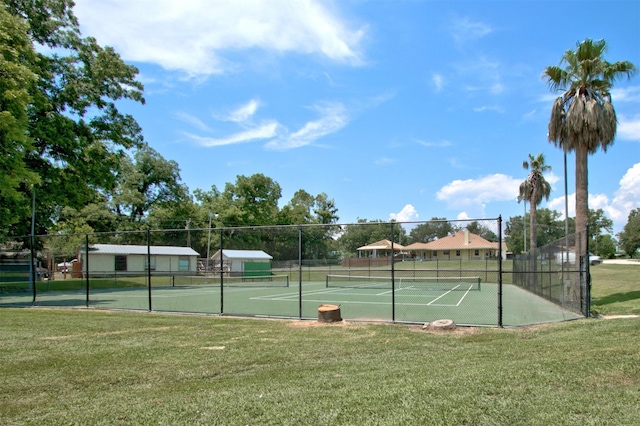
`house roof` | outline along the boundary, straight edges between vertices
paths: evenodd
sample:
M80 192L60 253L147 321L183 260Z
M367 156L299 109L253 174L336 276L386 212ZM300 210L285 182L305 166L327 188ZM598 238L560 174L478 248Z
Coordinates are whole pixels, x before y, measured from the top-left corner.
M455 234L447 236L427 243L414 243L406 247L409 250L447 250L470 249L497 249L497 243L490 242L476 234L470 233L467 231L460 231Z
M90 248L90 254L111 254L126 255L130 254L143 255L147 255L148 250L146 245L126 245L104 244L93 244ZM199 256L199 253L189 247L167 246L149 246L150 255Z
M384 239L368 245L360 247L356 250L391 250L392 244L390 240ZM394 251L406 250L405 247L397 243L393 243L393 247Z
M224 259L229 260L271 260L272 256L261 250L240 250L222 249ZM211 256L211 259L220 259L220 250L219 250Z

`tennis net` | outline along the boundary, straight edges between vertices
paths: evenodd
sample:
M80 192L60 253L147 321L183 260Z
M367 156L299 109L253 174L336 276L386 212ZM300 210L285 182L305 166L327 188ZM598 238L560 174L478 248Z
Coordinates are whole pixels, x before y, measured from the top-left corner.
M389 277L341 275L328 274L326 277L326 288L353 288L372 289L421 290L446 291L481 291L481 277L398 277L393 280Z
M289 287L289 275L261 275L259 276L224 276L222 279L223 286L228 287ZM173 286L220 286L221 278L219 275L213 275L209 276L178 276L174 277Z

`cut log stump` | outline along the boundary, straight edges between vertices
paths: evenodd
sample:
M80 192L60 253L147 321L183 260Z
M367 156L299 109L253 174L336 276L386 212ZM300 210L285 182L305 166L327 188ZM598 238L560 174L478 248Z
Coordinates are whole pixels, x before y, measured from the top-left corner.
M336 305L323 304L318 307L318 322L337 322L342 321L340 307Z

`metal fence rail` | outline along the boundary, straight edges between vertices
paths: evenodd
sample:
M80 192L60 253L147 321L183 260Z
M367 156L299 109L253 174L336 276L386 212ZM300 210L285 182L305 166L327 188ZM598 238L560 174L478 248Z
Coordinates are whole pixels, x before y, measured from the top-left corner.
M448 318L461 325L512 326L577 318L585 315L582 307L589 294L566 293L566 282L576 280L580 272L561 269L561 274L542 261L531 272L525 259L507 260L502 240L501 218L463 221L450 221L453 230L448 235L428 242L407 243L409 230L429 228L432 222L350 224L166 230L46 236L34 236L32 247L19 247L19 251L35 266L27 272L0 273L0 306L46 306L200 313L208 314L306 319L316 319L319 304L340 304L343 319L354 320L423 323ZM354 277L375 281L375 285L347 286L328 286L328 276ZM553 252L540 249L547 257ZM579 299L578 306L569 296Z

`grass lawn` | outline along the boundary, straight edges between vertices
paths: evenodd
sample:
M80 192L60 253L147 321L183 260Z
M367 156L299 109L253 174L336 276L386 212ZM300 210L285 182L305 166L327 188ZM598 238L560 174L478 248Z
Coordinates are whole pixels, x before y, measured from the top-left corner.
M116 312L79 309L0 308L0 425L101 424L314 425L318 424L357 425L467 424L480 425L638 425L640 421L640 318L589 319L515 329L461 328L452 332L431 333L418 326L358 323L346 323L320 326L312 321L286 321L187 315ZM640 313L640 265L601 265L592 267L593 309L600 313Z
M601 314L640 314L640 264L614 264L604 263L590 267L592 282L592 311Z
M320 326L307 322L77 310L0 309L0 372L0 423L4 425L31 424L131 424L301 425L331 424L376 425L441 424L507 425L512 424L545 425L599 424L626 425L640 424L639 398L640 392L640 319L593 319L519 329L467 328L444 334L426 332L415 326L351 323Z

